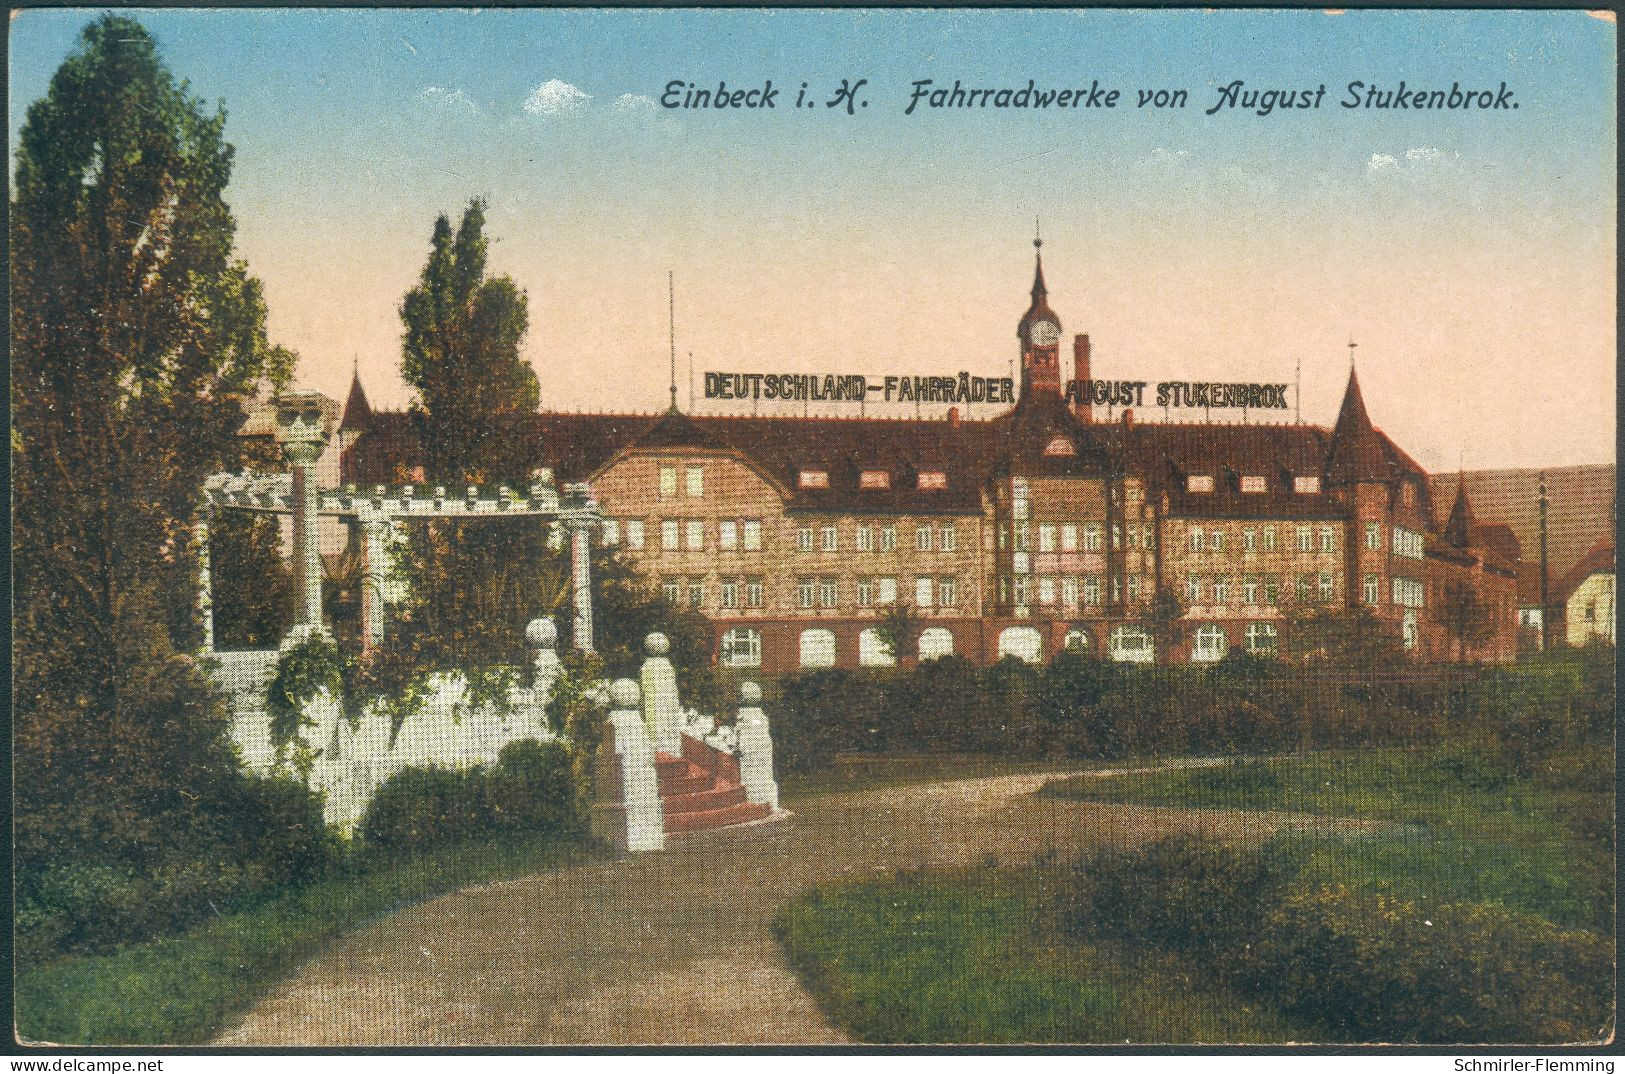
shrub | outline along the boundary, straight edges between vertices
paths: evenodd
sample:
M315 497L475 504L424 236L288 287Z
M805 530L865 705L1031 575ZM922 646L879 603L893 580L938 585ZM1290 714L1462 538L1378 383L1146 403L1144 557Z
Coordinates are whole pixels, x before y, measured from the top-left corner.
M571 751L558 741L539 742L533 738L508 743L501 751L498 767L487 774L488 796L494 824L503 829L538 830L576 834L583 830L583 819L579 810L573 780Z

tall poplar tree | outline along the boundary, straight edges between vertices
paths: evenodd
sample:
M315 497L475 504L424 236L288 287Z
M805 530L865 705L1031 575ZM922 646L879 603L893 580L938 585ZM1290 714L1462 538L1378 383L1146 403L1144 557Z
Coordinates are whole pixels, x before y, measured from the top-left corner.
M204 476L234 461L244 399L264 381L285 381L293 355L267 344L262 289L233 252L234 221L223 197L233 162L221 108L210 111L166 70L146 29L130 18L107 15L85 27L78 48L55 73L46 96L29 107L18 143L10 232L14 512L14 696L18 857L24 868L63 854L109 856L150 877L164 854L180 853L219 825L236 778L220 702L185 652L199 640L194 529Z

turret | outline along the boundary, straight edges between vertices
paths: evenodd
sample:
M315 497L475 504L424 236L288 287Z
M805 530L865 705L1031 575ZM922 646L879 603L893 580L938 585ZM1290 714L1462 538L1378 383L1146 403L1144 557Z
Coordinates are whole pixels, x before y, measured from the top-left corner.
M1061 390L1059 356L1060 320L1047 304L1047 291L1042 272L1041 250L1042 239L1035 237L1035 274L1029 307L1018 324L1017 333L1020 342L1022 363L1021 396L1023 400L1038 391L1059 396Z

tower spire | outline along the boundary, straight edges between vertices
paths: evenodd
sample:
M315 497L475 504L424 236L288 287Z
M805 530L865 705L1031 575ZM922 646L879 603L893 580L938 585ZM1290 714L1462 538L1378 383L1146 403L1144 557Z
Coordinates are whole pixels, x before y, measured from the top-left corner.
M1039 221L1035 216L1035 236L1033 243L1035 250L1035 274L1032 295L1035 305L1043 301L1047 296L1047 290L1043 276L1042 267L1041 249L1043 242L1039 228Z

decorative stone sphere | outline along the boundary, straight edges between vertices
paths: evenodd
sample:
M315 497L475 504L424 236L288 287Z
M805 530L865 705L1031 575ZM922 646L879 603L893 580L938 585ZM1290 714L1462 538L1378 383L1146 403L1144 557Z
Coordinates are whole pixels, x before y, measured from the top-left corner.
M759 706L762 699L762 689L756 682L746 681L741 685L740 692L741 704L747 707Z
M668 638L664 633L658 632L649 633L645 640L646 653L652 657L662 657L668 655L670 648L670 643Z
M558 628L551 618L541 617L531 620L526 628L526 640L533 648L542 649L552 649L556 647L558 636Z
M615 681L610 688L610 698L613 708L617 710L630 710L635 709L639 706L640 698L640 688L634 680L623 678Z

